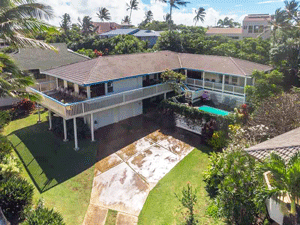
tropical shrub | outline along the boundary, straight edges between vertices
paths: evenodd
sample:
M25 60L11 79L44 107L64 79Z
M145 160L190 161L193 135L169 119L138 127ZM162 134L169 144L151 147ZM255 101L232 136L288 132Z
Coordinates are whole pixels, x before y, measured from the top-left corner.
M0 180L2 176L2 178L5 179L9 177L18 175L20 173L21 169L19 161L13 156L9 154L8 154L2 159L2 163L0 160Z
M97 56L95 52L91 49L85 49L83 48L79 50L78 49L77 53L87 56L91 58L96 58Z
M28 183L25 179L19 177L13 176L6 179L0 181L0 206L4 214L9 221L19 221L24 219L24 213L32 203L33 193L34 189L32 185Z
M227 139L224 131L220 130L221 131L215 131L212 136L208 141L208 143L213 149L213 150L217 151L220 150L225 147L227 143Z
M0 129L1 129L10 122L11 118L10 112L9 111L1 110L0 111Z
M265 214L265 200L267 196L263 182L257 175L256 163L254 159L246 153L240 150L236 151L226 151L217 154L215 153L210 157L210 161L208 169L204 175L204 180L206 184L206 189L211 197L213 198L219 210L218 212L220 216L225 218L228 224L236 224L243 225L256 224L261 217Z
M38 203L36 208L29 213L28 214L26 217L26 221L22 224L27 225L50 225L48 224L55 225L64 225L63 217L57 212L56 213L53 209L49 209L44 206L44 203L42 199L40 199Z
M7 137L4 136L0 134L0 163L3 160L4 156L11 153L12 151L12 147L10 143L7 138Z
M26 115L31 114L29 113L35 109L35 103L31 101L28 99L23 99L22 101L18 102L16 106L13 108L11 112L13 120L14 119L16 119Z

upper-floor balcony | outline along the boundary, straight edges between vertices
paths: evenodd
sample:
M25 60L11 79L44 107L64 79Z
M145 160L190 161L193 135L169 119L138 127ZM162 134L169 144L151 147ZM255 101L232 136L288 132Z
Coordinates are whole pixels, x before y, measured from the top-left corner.
M42 96L40 104L61 116L66 119L70 119L75 117L82 116L96 112L105 110L134 102L170 92L173 90L169 83L164 83L151 86L147 87L139 88L114 94L106 95L99 97L87 99L83 96L75 94L74 92L70 92L59 89L58 90L56 86L55 81L47 81L49 82L40 83L33 87L28 87L26 90L29 92L38 94Z

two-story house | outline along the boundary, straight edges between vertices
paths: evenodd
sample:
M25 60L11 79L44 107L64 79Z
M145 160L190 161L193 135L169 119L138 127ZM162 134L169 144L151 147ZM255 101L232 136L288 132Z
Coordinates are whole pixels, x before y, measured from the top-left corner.
M245 86L254 84L251 75L254 69L266 71L270 71L272 68L268 66L234 58L228 57L178 53L167 51L159 52L108 56L71 64L41 72L47 76L47 83L42 82L32 88L28 88L27 91L38 93L42 95L43 99L40 104L64 119L64 138L67 140L66 120L73 119L74 125L75 149L78 149L76 117L83 117L89 125L91 129L91 137L94 141L94 130L119 121L142 114L145 101L154 98L158 98L162 99L167 98L167 94L173 91L172 86L168 83L162 83L161 74L167 69L181 72L187 75L185 90L184 90L190 100L195 101L200 97L204 90L207 90L215 104L225 103L242 104L245 100ZM49 121L51 129L51 115Z

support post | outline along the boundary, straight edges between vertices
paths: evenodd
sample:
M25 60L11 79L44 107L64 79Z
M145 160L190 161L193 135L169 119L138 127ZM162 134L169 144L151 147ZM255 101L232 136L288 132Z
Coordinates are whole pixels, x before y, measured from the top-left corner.
M49 130L52 130L52 117L51 110L48 110L49 120Z
M38 104L37 103L38 113L38 119L37 123L41 123L40 109L40 105Z
M94 116L92 112L91 115L91 141L94 142L95 141L94 134Z
M105 88L105 95L109 94L108 93L108 84L106 83L104 84Z
M62 141L67 142L68 141L67 136L67 128L66 121L63 117L63 124L64 136L64 140Z
M86 88L87 94L87 98L90 99L91 97L91 93L90 86L87 86Z
M225 75L223 73L222 82L222 94L224 92L225 84Z
M188 73L187 75L187 69L185 69L185 74L186 78L185 81L186 85L187 83L188 75L187 77Z
M203 72L203 90L205 87L205 72Z
M245 104L246 93L247 79L247 77L245 77L244 86L244 102Z
M66 80L64 80L64 88L68 88L68 84Z
M56 78L56 89L58 90L59 89L58 78Z
M167 98L167 93L164 93L164 100L168 99Z
M77 151L79 150L78 144L77 129L76 118L73 119L74 131L74 135L75 149L74 147L75 151Z

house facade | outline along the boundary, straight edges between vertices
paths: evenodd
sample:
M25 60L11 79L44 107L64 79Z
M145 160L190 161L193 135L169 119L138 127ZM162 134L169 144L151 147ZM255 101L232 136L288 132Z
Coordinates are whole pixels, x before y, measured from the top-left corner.
M164 51L160 52L107 56L59 67L41 72L46 75L46 81L43 80L34 87L28 88L27 91L37 93L44 97L40 104L64 119L64 137L67 141L66 120L73 119L76 132L76 118L81 117L88 123L91 129L91 137L94 141L94 130L119 121L142 114L145 101L167 98L169 93L173 92L172 86L168 83L162 83L161 75L167 68L187 75L186 83L184 92L191 101L197 101L205 89L209 92L212 100L217 104L232 104L237 105L245 102L245 85L254 83L251 77L253 69L268 71L272 69L271 67L243 60L228 57L200 55ZM75 134L75 148L78 149L77 134ZM50 129L52 127L50 117Z
M225 36L231 38L235 40L239 40L243 38L243 33L242 28L208 28L207 32L206 33L207 36L220 35Z

